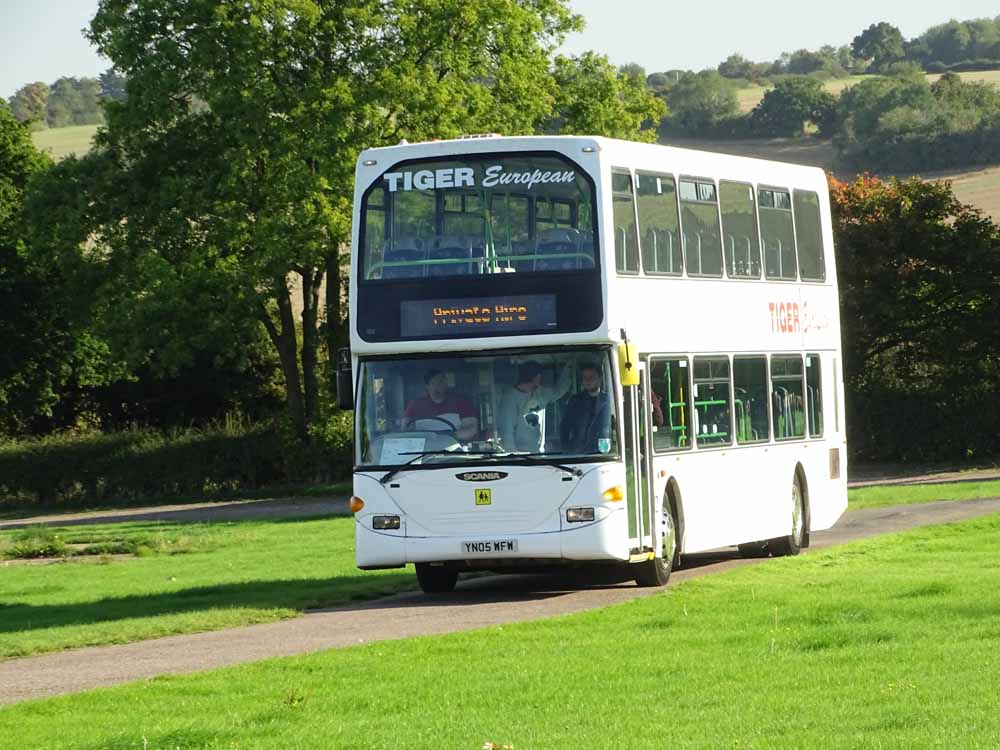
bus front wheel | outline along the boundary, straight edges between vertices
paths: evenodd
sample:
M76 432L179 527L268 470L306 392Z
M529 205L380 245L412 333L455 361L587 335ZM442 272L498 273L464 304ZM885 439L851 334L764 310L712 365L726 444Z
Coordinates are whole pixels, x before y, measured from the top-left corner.
M429 594L448 593L454 590L457 582L458 572L456 568L448 565L434 565L426 563L415 563L417 580L422 591Z
M637 584L642 587L661 587L667 584L676 559L678 546L676 525L669 505L665 500L662 517L661 555L636 565L634 578Z

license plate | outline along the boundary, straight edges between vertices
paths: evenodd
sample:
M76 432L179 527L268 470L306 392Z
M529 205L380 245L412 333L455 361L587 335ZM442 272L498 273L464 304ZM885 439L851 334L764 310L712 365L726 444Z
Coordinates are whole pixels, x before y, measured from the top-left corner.
M503 539L501 540L490 540L482 541L462 542L461 547L461 553L469 555L481 555L500 554L517 553L517 539Z

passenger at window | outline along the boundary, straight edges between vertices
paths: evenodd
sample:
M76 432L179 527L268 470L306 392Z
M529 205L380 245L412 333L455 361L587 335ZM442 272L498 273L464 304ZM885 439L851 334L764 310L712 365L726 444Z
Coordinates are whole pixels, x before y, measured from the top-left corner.
M611 416L611 403L609 394L603 391L601 371L595 364L585 364L581 369L581 380L582 390L569 400L562 424L561 433L563 452L577 454L606 453L610 450Z
M411 429L433 431L447 431L446 423L452 426L456 438L463 440L472 440L478 435L479 427L475 409L471 401L464 396L450 392L447 374L438 369L431 369L424 374L425 395L410 402L405 409L401 426L403 430Z
M564 367L555 387L543 386L543 366L534 360L521 363L517 369L516 384L505 389L499 401L497 427L501 448L508 451L531 452L541 452L545 450L545 409L547 405L565 395L571 386L572 371L568 364Z

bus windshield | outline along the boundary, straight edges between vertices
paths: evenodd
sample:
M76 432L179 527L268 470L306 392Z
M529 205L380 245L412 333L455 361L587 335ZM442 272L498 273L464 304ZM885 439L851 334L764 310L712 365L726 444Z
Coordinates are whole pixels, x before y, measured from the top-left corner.
M610 349L593 347L580 349L534 350L525 353L477 354L371 360L361 362L358 409L359 465L392 467L406 464L419 465L513 460L514 454L523 459L563 461L570 457L612 458L618 455L615 403L611 395Z
M399 279L595 269L595 196L593 182L579 167L557 155L476 155L393 166L364 196L361 211L362 280Z

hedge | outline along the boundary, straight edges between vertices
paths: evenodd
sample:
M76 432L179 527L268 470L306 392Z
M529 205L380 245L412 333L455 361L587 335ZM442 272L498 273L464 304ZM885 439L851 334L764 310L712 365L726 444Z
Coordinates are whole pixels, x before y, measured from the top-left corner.
M269 424L164 433L150 429L137 429L111 434L64 434L29 440L0 443L0 505L32 502L42 505L86 503L111 500L115 503L166 497L206 497L278 484L300 484L322 478L347 476L351 467L351 415L335 415L314 436L312 448L306 448L285 436L281 430Z

